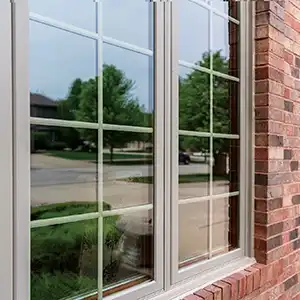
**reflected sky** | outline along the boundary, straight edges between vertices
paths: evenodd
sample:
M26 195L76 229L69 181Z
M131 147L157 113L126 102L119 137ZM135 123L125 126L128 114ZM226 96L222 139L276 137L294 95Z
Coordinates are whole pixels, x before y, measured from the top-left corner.
M96 44L93 40L31 21L30 28L30 88L32 92L39 92L53 99L61 99L65 97L72 82L75 78L87 79L96 75ZM144 0L103 0L103 35L110 37L145 48L152 48L150 37L151 4ZM203 53L209 50L208 10L186 0L180 0L179 5L179 55L181 59L191 62L199 61ZM143 55L108 45L103 46L103 57L104 63L113 64L123 71L127 77L136 82L133 93L145 107L148 111L152 109L150 87L151 72L152 66L148 56ZM95 0L30 0L30 11L35 13L91 31L96 31L96 5ZM222 55L228 57L228 33L227 21L219 17L213 17L213 50L222 50ZM227 3L215 0L212 4L223 12L227 10Z

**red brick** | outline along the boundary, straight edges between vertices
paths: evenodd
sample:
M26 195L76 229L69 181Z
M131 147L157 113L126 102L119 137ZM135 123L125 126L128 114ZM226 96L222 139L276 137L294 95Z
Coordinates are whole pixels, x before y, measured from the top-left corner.
M231 277L227 277L222 280L222 281L231 285L231 300L237 300L238 298L238 281L235 279Z
M267 80L260 80L255 82L255 90L256 94L268 93L269 91L269 81Z
M238 297L241 298L245 296L246 294L246 276L239 272L240 273L236 273L232 275L230 276L238 281Z
M253 275L253 290L257 290L260 286L260 278L261 280L260 270L257 269L252 267L250 267L246 269L247 271L252 273Z
M190 295L186 296L183 300L203 300L204 298L196 296L197 295Z
M222 293L222 300L227 300L231 299L231 285L225 282L221 281L217 281L217 282L213 284L215 286L221 289Z
M294 58L293 54L286 49L284 49L284 60L290 64L291 65L293 65Z
M267 281L265 275L264 271L263 273L262 270L266 268L266 266L262 264L257 263L253 265L253 269L254 268L258 270L259 270L260 274L260 281L259 286L263 286Z
M256 63L256 65L261 66L259 65L264 65L268 64L269 60L268 52L264 52L266 53L256 53L255 57Z
M245 270L246 271L241 271L240 273L244 275L245 277L246 275L246 295L251 294L254 289L254 273L250 272Z
M257 40L255 44L255 47L256 53L266 52L269 51L269 40L268 38L264 38L266 39Z
M255 145L258 146L263 147L267 147L269 143L269 138L267 134L256 134L255 137Z
M213 285L210 285L206 287L205 290L213 294L213 300L222 300L222 289L218 287Z
M282 57L277 57L279 56L272 54L274 53L269 52L268 55L268 61L269 65L273 66L278 69L282 71L284 71L284 58Z
M268 148L264 147L265 148L260 148L256 147L255 152L255 159L258 160L267 160L269 155L269 153Z
M194 293L197 296L201 298L201 297L206 300L214 300L213 298L213 294L203 289L200 290Z
M256 94L255 97L255 105L256 107L263 106L267 106L269 103L269 94L267 93L265 94Z

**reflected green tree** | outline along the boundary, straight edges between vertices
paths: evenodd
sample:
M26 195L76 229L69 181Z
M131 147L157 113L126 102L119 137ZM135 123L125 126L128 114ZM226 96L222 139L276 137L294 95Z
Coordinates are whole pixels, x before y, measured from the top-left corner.
M75 114L79 106L80 96L82 89L82 83L81 79L75 79L70 87L69 92L66 98L62 100L58 101L58 118L64 120L75 120L76 118ZM74 128L60 128L60 139L66 143L66 146L72 149L76 149L80 144L81 139L80 138L80 134L78 130Z
M179 109L180 119L179 117L180 129L184 130L204 132L210 132L210 75L206 73L195 70L179 80L179 88L180 94ZM228 80L215 76L213 83L213 123L214 131L220 133L229 133L230 128L229 105ZM205 153L209 152L209 145L206 139L202 139L194 137L180 137L180 148L185 149L189 149L195 152L197 151ZM220 51L213 53L213 60L214 70L227 74L228 66L228 62L226 58L221 55ZM228 144L225 140L221 140L214 144L214 154L228 151ZM197 64L202 67L210 69L210 53L204 53L201 60Z
M134 85L134 81L127 78L124 72L113 65L104 64L103 69L103 123L117 125L144 126L145 112L144 107L138 104L138 99L133 96ZM86 82L82 82L82 87L79 99L79 105L76 114L76 118L78 121L89 122L98 122L98 76L94 79L90 79ZM112 162L114 148L118 147L122 147L127 143L133 141L138 141L142 140L142 135L139 133L119 131L116 130L110 131L105 130L103 134L103 141L105 146L109 147L110 153L110 159ZM93 132L90 130L81 130L81 134L84 139L95 145L98 139L97 131Z

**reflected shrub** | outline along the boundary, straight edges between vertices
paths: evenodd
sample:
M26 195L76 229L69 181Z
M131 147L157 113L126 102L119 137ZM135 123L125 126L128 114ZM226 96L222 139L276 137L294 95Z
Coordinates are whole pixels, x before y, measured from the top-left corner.
M68 147L67 143L63 142L55 141L56 142L52 142L50 146L50 149L53 150L59 150L57 151L63 150Z
M98 244L98 219L81 221L36 228L31 229L31 290L32 294L31 299L35 300L40 299L61 299L60 292L56 290L61 290L64 297L76 293L90 291L97 288ZM109 275L104 276L104 285L112 283L118 271L120 258L116 257L114 253L117 248L123 233L117 228L116 223L120 217L117 216L110 216L103 219L103 266L104 270L109 270ZM97 211L97 203L63 203L59 204L44 205L32 208L31 216L32 220L60 217ZM109 205L104 204L105 209L110 209Z
M40 150L45 150L49 149L50 145L50 138L49 133L45 132L41 132L35 131L37 132L32 131L31 134L31 152L34 152Z
M82 292L81 293L93 291L97 285L97 279L86 277L80 277L75 274L71 273L67 273L55 272L54 274L48 273L37 274L33 272L31 274L31 299L34 300L47 300L62 299L66 299L66 294L70 297L78 295L78 291Z

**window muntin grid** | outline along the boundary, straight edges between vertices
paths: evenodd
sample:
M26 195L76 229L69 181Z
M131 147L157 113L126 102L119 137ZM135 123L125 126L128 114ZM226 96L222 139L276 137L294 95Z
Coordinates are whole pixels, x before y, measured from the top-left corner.
M226 197L236 197L240 194L239 187L235 186L226 193L213 193L213 189L214 175L212 162L214 157L213 150L215 139L226 139L239 141L240 137L239 131L237 132L220 133L214 130L214 101L214 82L215 78L220 78L236 84L240 84L239 72L233 72L234 76L229 73L221 72L215 70L213 57L214 43L214 18L222 18L237 27L240 27L240 21L229 16L215 9L214 5L210 6L211 3L197 0L187 0L186 2L194 3L194 10L205 10L209 12L208 40L209 44L209 66L204 66L192 61L183 61L180 56L174 54L173 63L173 69L179 70L174 74L173 85L173 93L175 94L173 99L178 97L178 77L181 76L179 67L184 67L192 72L196 71L208 74L210 79L209 90L210 105L209 106L209 126L208 130L200 130L194 131L175 129L179 127L176 120L171 128L174 141L171 147L176 149L179 138L185 135L192 137L208 137L210 142L209 153L210 165L208 187L209 194L195 197L180 199L179 195L177 178L179 173L178 166L173 166L177 164L175 154L172 158L172 173L173 175L171 196L173 200L172 211L173 220L172 225L172 247L174 249L172 260L172 281L177 283L189 276L193 276L205 269L205 265L209 265L209 261L213 256L213 240L212 235L213 215L213 208L212 204L215 198L220 199ZM178 206L181 204L198 203L208 201L208 248L207 255L208 261L197 260L197 256L186 261L178 261L178 247L179 243L178 236L178 222L179 210ZM179 3L175 2L173 5L176 21L173 22L173 37L176 36L175 41L171 46L175 47L181 42L176 35L180 27L180 20L178 16ZM172 102L172 118L176 118L179 114L177 106L180 99ZM239 248L230 253L229 257L235 257L235 253L240 252ZM239 111L238 118L241 118L240 109L240 103L238 103L237 111ZM238 89L238 102L244 99L239 99L240 89ZM240 43L237 48L240 49ZM238 37L235 41L239 41ZM242 197L239 201L243 201Z
M128 131L135 131L135 129L140 130L140 128L139 129L129 126L121 128L113 124L104 124L101 126L95 126L95 127L91 124L87 123L75 122L66 122L62 120L57 120L57 122L52 123L52 120L49 119L41 120L37 118L32 118L31 121L32 124L35 123L40 126L44 122L52 125L54 124L58 126L73 127L79 128L87 126L89 128L91 127L95 129L104 130L105 126L108 126L105 128L114 128L114 130L120 130L120 131L124 129ZM235 81L239 81L239 79L235 77L229 76L225 74L220 74L215 71L210 71L207 73L212 74L225 78L231 79ZM129 45L125 43L113 40L107 37L107 42L113 44L120 44L117 46L123 47L127 49ZM230 135L214 133L212 135L219 137L238 139L240 135L233 135L235 134ZM205 136L205 134L201 132L197 132L179 131L179 134L185 134L199 136ZM141 53L142 52L144 53L145 48L143 50L138 47L133 46L134 51ZM80 34L89 35L91 38L91 34L84 31L79 30ZM77 29L67 25L68 29L75 31L77 31ZM57 21L55 27L57 27ZM105 39L103 37L103 42ZM149 128L145 129L149 130Z

